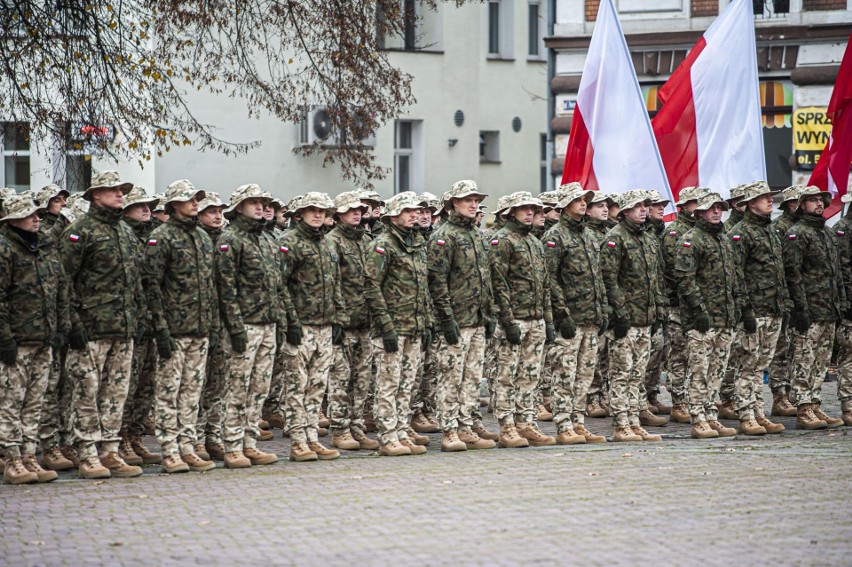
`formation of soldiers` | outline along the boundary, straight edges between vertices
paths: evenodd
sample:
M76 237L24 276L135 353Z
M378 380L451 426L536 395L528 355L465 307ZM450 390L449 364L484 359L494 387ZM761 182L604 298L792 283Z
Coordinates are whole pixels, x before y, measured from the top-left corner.
M852 424L852 221L848 216L829 229L822 215L830 197L814 187L793 186L783 191L781 216L772 221L774 194L763 180L736 187L727 201L705 187L687 187L679 193L677 220L665 224L667 202L655 191L634 190L617 196L586 190L574 182L539 196L520 191L499 199L493 227L482 228L485 194L470 180L458 181L441 197L404 191L384 202L376 192L308 193L283 204L255 184L239 186L227 202L183 179L170 184L163 195L151 195L109 170L95 175L87 191L74 195L53 184L33 193L0 192L0 441L6 483L48 482L72 467L86 479L139 476L142 464L160 464L165 473L210 470L218 459L229 469L276 463L278 456L257 448L278 427L291 439L290 461L338 459L341 451L376 450L385 457L426 453L430 432L442 432L442 451L607 442L586 427L585 416L612 416L615 442L661 440L643 427L689 422L694 439L736 435L718 419L739 419L739 434L760 435L784 431L766 416L762 395L764 370L769 369L773 415L796 416L797 428L816 429ZM836 345L842 418L828 417L819 406L822 381ZM480 386L486 383L499 430L492 433L482 423ZM150 428L162 452L149 452L140 439ZM666 406L658 398L664 372L674 405ZM556 423L555 438L538 429L542 419ZM330 448L320 442L331 430Z

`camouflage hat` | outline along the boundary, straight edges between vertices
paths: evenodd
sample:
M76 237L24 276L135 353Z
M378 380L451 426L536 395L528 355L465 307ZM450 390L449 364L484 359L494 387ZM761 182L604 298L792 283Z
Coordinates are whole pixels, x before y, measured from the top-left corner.
M798 199L800 203L806 198L813 196L818 196L822 198L825 206L827 207L830 203L832 199L832 195L830 193L823 191L817 186L806 186L800 193Z
M359 188L355 190L361 192L361 197L360 197L362 201L368 201L384 205L385 201L381 197L376 191Z
M520 191L510 194L507 198L505 213L508 212L515 208L526 206L544 207L544 205L540 199L536 197L533 197L531 193L527 191Z
M90 186L83 192L83 198L90 201L92 192L98 189L109 188L120 188L123 194L128 194L134 185L131 183L122 182L117 171L108 170L93 175Z
M679 193L678 198L675 204L679 206L685 205L688 201L698 200L710 191L710 189L706 187L690 186L681 189Z
M3 187L5 188L0 189L0 202L3 200L7 199L8 197L13 196L17 194L17 191L13 188L7 187Z
M576 182L572 182L560 186L558 190L551 193L555 193L557 198L557 203L556 207L563 208L567 206L572 202L578 199L582 198L588 203L594 196L596 192L589 190L584 190L580 184Z
M648 191L636 189L635 190L631 190L617 196L619 208L623 211L633 208L642 203L650 204L651 202L647 192Z
M781 202L782 204L789 201L797 201L800 193L802 191L805 189L805 185L793 185L786 188L782 191L782 198Z
M204 199L205 193L203 190L195 188L193 184L188 179L182 179L173 182L166 188L164 204L167 205L173 202L187 202L196 197L200 200Z
M248 199L255 198L268 199L259 185L253 183L240 186L232 193L229 205L224 212L227 214L235 212L238 205Z
M746 184L742 184L735 187L731 189L730 193L730 197L727 199L729 202L740 199L744 196L747 187L751 184L747 183Z
M437 196L428 192L424 192L419 196L421 200L423 200L427 208L433 209L433 212L441 208L439 200Z
M603 202L607 202L609 203L614 202L611 196L602 191L598 190L593 192L594 193L592 197L589 202L589 204L593 204Z
M543 192L538 195L538 199L542 202L545 208L549 208L553 209L558 207L560 199L556 191L550 191L548 192Z
M125 210L133 205L143 203L148 204L152 210L157 206L160 200L157 195L149 196L144 187L135 184L132 189L123 200L122 209Z
M698 204L695 210L698 211L705 211L710 209L714 204L718 203L722 206L722 210L726 211L730 209L728 202L722 198L720 194L716 193L707 193L698 199Z
M165 212L165 194L155 194L158 200L157 204L152 210L152 212Z
M270 204L273 208L277 210L278 209L286 208L285 204L284 203L281 199L274 197L270 200Z
M766 181L757 181L746 185L740 202L742 204L767 194L773 195L777 192L771 189Z
M289 200L286 205L287 209L291 214L298 207L300 202L304 195L297 195Z
M62 188L55 184L50 184L40 189L36 194L35 199L38 203L46 206L50 200L64 193L66 198L70 196L70 192L67 190Z
M357 190L344 192L336 196L334 200L334 207L337 213L343 214L353 209L361 209L365 211L371 207L368 204L363 202L361 198L362 193Z
M450 190L445 193L443 197L445 202L455 198L462 198L473 195L478 196L484 199L488 195L478 190L476 182L472 180L459 180L453 184Z
M335 208L333 201L328 194L319 192L307 192L300 200L296 206L291 206L290 209L295 215L299 210L310 207L326 210Z
M647 193L652 205L653 204L663 204L668 205L671 201L663 197L659 191L655 190L648 190Z
M18 219L24 219L35 213L46 211L46 208L37 204L33 199L31 195L25 194L20 194L8 198L4 200L3 207L4 216L0 218L0 222Z
M222 202L219 194L215 192L205 192L205 196L198 204L198 212L201 213L206 209L211 207L215 207L224 208L226 205Z
M393 217L397 216L407 209L420 209L425 207L424 203L421 198L416 195L413 191L407 191L395 195L386 202L384 211L381 217Z
M498 198L497 207L494 212L495 215L499 216L507 210L510 195L505 195Z
M79 192L69 196L66 202L66 206L62 208L61 213L69 222L73 222L83 216L88 212L90 203L82 198L83 193Z

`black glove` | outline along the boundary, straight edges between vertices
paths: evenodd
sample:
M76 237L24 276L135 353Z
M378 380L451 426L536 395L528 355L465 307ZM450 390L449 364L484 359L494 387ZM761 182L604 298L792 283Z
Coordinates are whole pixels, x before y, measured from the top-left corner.
M745 332L749 334L755 334L757 329L757 324L756 319L753 312L749 310L743 312L742 322Z
M301 345L302 337L302 329L301 325L290 325L286 332L286 342L294 346L298 346Z
M247 332L244 330L230 335L231 343L232 348L235 353L241 354L246 352L247 346Z
M546 339L546 344L550 344L554 342L556 337L556 333L555 326L551 323L545 323Z
M67 333L63 331L59 331L50 336L50 345L56 353L60 352L68 343L68 337Z
M599 336L603 336L609 327L609 319L607 316L603 316L603 318L599 326L598 335Z
M209 335L208 346L208 352L212 352L219 344L219 335L217 331L211 331Z
M157 349L160 359L167 359L171 358L172 354L176 347L174 340L172 339L168 330L164 330L157 333L156 337L155 337Z
M504 328L505 335L508 342L513 345L521 345L521 333L519 325L514 323Z
M18 346L14 338L0 340L0 362L8 366L15 366L17 359Z
M344 337L344 331L342 326L338 324L332 324L332 345L338 345L342 344L342 341Z
M790 322L793 328L801 334L805 334L808 330L811 324L810 316L804 312L800 310L794 310Z
M397 334L394 330L390 330L382 335L383 347L386 353L396 353L399 347Z
M693 320L695 330L703 334L708 332L710 328L710 322L709 315L705 311L701 311L696 314Z
M422 343L421 341L422 350L425 351L432 345L433 335L431 329L426 329L422 336Z
M844 311L843 318L847 320L852 320L852 307L851 307Z
M459 342L460 336L460 330L458 324L454 319L442 323L441 328L444 338L449 345L457 345Z
M82 326L74 328L69 336L69 348L73 350L80 351L85 350L87 346L88 340L85 330Z
M496 321L492 319L486 323L485 328L485 336L486 340L490 340L493 337L496 330Z
M612 327L614 334L615 340L625 338L631 326L629 319L625 318L617 318L612 321Z
M563 319L562 319L559 325L559 329L561 336L565 339L573 339L576 335L576 326L573 320L570 316L567 316Z

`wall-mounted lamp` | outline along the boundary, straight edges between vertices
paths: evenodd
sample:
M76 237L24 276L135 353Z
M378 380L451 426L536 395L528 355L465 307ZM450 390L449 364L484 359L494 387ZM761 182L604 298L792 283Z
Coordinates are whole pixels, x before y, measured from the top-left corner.
M448 146L451 148L455 146L457 144L458 140L459 139L448 139Z

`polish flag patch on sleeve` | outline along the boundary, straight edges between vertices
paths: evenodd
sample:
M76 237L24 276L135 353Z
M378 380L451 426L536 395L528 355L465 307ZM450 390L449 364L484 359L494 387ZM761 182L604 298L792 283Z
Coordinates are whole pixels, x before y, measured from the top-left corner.
M845 231L841 230L837 230L836 233L836 235L840 237L845 236Z
M69 236L69 241L73 242L77 242L80 240L80 236L76 234L71 233Z
M741 240L741 236L739 235L733 235L732 238L733 241L736 242L740 241Z
M677 231L673 230L672 230L668 232L669 236L675 236L677 235Z
M376 247L375 250L378 253L384 255L385 253L385 249L381 247Z
M789 239L787 240L796 240L796 238L797 238L795 234L789 234L787 238Z
M546 242L546 246L550 248L554 248L556 246L555 242L551 241L547 241L549 242Z
M279 249L282 253L287 254L289 253L289 248L286 246L281 245Z
M683 245L683 247L687 248L691 247L691 243L689 242L684 242Z
M612 241L609 241L608 240L607 245L610 248L614 248L616 247L616 243Z
M493 246L497 246L499 244L499 240L495 238L491 240L491 245Z
M440 240L440 239L436 241L436 244L440 246L444 246L446 243L446 241L444 240Z
M147 241L147 245L150 246L156 246L157 244L157 240L155 239L150 239Z
M219 247L219 251L222 252L227 252L229 249L229 245L227 244L221 244Z

